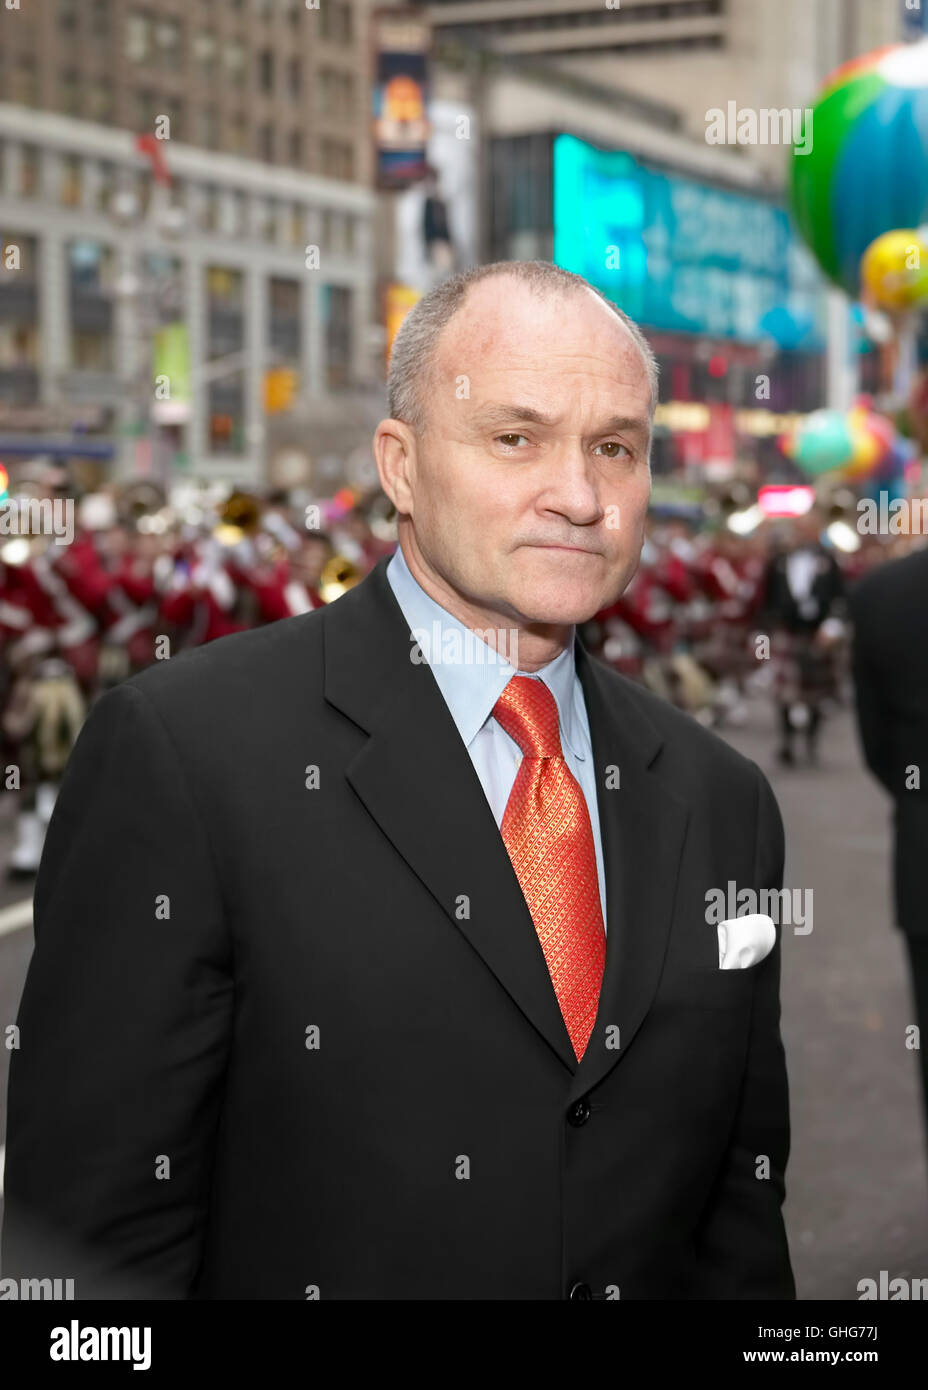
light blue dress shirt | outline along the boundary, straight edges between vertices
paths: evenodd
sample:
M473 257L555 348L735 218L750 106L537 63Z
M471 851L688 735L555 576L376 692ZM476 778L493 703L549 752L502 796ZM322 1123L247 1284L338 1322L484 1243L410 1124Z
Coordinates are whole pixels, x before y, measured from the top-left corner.
M536 672L520 672L426 593L411 573L399 545L387 565L386 574L402 612L431 669L474 766L496 822L500 826L522 756L519 746L492 716L492 710L512 676L519 674L543 680L557 703L563 754L586 799L593 836L604 927L607 923L604 868L591 737L582 686L575 667L574 634L568 647Z

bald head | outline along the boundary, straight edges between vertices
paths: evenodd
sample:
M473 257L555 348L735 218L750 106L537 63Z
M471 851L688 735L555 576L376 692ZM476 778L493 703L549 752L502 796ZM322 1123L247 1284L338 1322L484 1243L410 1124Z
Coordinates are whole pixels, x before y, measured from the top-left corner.
M412 424L401 413L381 422L373 443L382 485L397 509L399 539L408 564L424 589L463 621L490 627L493 619L535 634L560 634L609 605L631 578L638 563L650 486L649 456L653 394L648 364L628 323L581 280L540 288L519 276L500 273L472 282L434 340L427 373L418 376L427 404L424 422Z
M620 309L580 276L544 261L497 262L460 273L446 280L422 298L405 317L393 344L388 379L389 410L392 417L403 420L419 431L425 428L429 400L435 385L435 370L441 342L446 331L478 288L490 284L489 297L506 303L518 286L540 297L554 297L562 301L566 295L594 296L623 327L639 351L649 382L651 416L658 399L658 367L652 349L638 326ZM485 293L480 302L486 303Z

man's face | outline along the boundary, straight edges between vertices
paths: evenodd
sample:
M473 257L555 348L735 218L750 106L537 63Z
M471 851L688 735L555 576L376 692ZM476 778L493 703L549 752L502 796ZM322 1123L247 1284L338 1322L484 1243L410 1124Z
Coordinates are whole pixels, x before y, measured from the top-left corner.
M434 381L426 388L427 426L416 438L396 509L411 516L416 546L424 566L471 605L525 624L571 624L587 620L625 588L638 566L649 491L650 388L644 362L622 322L589 290L538 296L516 280L502 275L476 284L440 337Z
M294 577L312 587L318 585L324 567L332 552L329 543L319 538L312 537L305 539L291 561L291 571Z

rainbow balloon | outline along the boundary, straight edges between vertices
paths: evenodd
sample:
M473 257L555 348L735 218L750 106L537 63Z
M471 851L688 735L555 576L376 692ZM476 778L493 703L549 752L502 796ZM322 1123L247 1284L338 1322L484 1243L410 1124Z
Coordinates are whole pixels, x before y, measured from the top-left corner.
M855 449L855 441L846 412L821 409L813 412L800 421L795 430L780 439L780 448L806 473L813 476L842 467L853 460Z
M875 475L892 450L896 437L895 427L890 420L871 409L865 400L860 400L848 413L824 409L815 411L802 419L794 430L779 440L781 450L809 475L816 476L837 470L849 481L855 481Z
M840 66L827 80L806 121L802 140L794 145L791 163L791 203L798 228L826 275L856 298L859 292L861 256L879 235L900 228L915 228L928 221L928 43L927 39L915 43L889 46Z
M874 476L891 451L896 435L896 429L890 419L860 404L852 408L848 415L849 426L855 445L853 457L842 470L849 481Z

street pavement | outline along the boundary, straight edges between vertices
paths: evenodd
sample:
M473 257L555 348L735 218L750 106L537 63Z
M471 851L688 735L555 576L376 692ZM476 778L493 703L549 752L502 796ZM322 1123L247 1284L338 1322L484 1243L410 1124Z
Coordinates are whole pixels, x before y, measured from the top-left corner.
M819 767L779 769L774 760L774 727L767 703L753 699L744 723L723 735L768 773L781 807L787 835L786 885L800 891L800 903L813 905L811 933L783 927L782 1029L790 1080L792 1150L787 1173L786 1218L799 1299L856 1299L863 1278L928 1277L928 1161L918 1085L918 1054L905 1048L906 1026L914 1022L903 940L890 923L889 801L862 767L850 709L836 709L824 729ZM31 925L7 928L10 906L29 902L22 886L0 884L0 1033L14 1019L32 944ZM11 804L0 799L0 865L11 846ZM8 1051L0 1048L0 1144L5 1133Z

